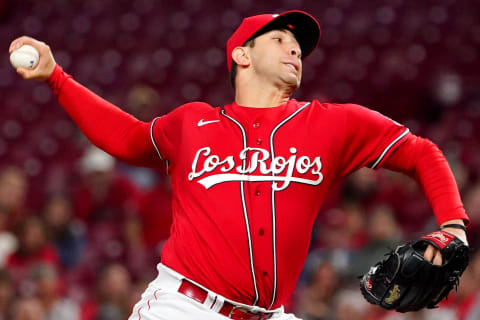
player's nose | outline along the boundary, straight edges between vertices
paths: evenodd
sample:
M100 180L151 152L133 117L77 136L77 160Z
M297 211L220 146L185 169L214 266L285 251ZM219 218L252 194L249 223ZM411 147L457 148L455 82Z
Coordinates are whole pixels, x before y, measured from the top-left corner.
M301 58L301 51L299 46L298 45L294 45L289 48L289 54L298 58Z

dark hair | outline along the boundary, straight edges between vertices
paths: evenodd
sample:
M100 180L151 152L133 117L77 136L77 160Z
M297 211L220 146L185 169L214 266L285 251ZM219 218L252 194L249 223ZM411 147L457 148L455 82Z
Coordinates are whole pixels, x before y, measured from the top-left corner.
M231 67L229 75L230 82L232 86L233 89L235 89L235 80L237 72L237 66L236 62L232 60L231 65ZM253 48L255 44L255 37L246 41L242 46L243 47L247 47Z

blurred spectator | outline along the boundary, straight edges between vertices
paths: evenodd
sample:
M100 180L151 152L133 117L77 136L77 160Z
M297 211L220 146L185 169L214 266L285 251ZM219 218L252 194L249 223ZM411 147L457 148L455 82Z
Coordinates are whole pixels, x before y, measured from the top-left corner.
M129 297L128 303L130 310L133 310L134 305L140 300L142 294L147 288L152 279L148 278L150 279L140 279L134 282L131 287Z
M170 182L168 176L163 175L159 175L156 185L140 197L138 210L142 225L142 234L146 245L150 249L158 256L161 247L170 234L170 230L172 222L172 216Z
M18 224L25 216L27 211L25 203L28 187L28 179L23 171L14 167L8 167L0 171L0 208L3 214L7 214L7 224L6 229L14 231Z
M147 85L136 85L128 92L127 103L130 109L131 114L135 116L139 120L148 122L155 118L158 114L161 98L158 91Z
M321 255L327 255L329 260L340 273L347 272L350 268L350 263L353 255L364 247L369 239L366 224L366 217L364 207L352 202L348 202L338 209L330 209L323 214L323 220L320 220L319 225L320 232L317 232L319 238L318 242L313 245L319 249Z
M320 232L318 232L319 236L318 243L315 245L320 248L338 248L349 249L349 239L343 235L346 233L347 219L347 215L345 211L341 208L333 208L323 213L322 217L319 222Z
M9 272L5 269L0 269L0 320L6 320L11 319L12 315L11 314L11 306L14 300L15 289L12 277Z
M121 260L122 264L126 266L133 279L148 279L152 280L154 277L156 268L154 267L158 264L160 256L153 250L149 250L145 245L143 235L144 229L140 220L138 217L131 217L125 221L124 228L124 236L123 240L125 248L125 253Z
M348 289L344 289L339 291L335 298L334 304L335 306L335 320L362 320L366 319L367 313L370 306L368 302L363 298L359 290Z
M466 188L470 187L469 181L468 181L470 173L467 167L457 159L453 158L448 158L449 164L455 177L456 182L459 189L462 194L466 189Z
M26 298L22 299L16 300L13 306L12 316L12 320L48 320L45 311L42 306L39 300L35 298Z
M469 215L471 219L471 225L467 234L469 242L473 244L480 243L480 183L472 185L468 192L464 195L464 204L466 211Z
M58 276L56 269L50 265L38 265L31 270L30 278L33 284L33 291L35 296L41 304L46 314L47 320L79 320L80 311L78 305L73 301L64 297L63 294L65 285Z
M86 152L80 162L84 178L74 192L74 209L76 218L85 223L87 227L87 242L85 250L89 255L90 259L94 259L98 266L111 262L118 262L124 260L128 254L128 241L133 240L131 232L135 227L135 221L133 225L129 224L136 219L136 212L138 193L137 187L127 178L116 174L114 170L115 159L96 147L91 147ZM98 267L92 267L94 271Z
M460 320L473 320L480 319L480 251L477 249L476 253L471 257L471 261L469 267L465 271L461 279L460 284L456 293L453 292L445 304L451 307L456 307L457 311L457 318Z
M101 150L95 147L91 147L85 153L80 162L81 169L83 174L83 181L75 191L74 198L75 211L76 217L90 225L100 222L120 222L133 210L136 198L138 193L136 187L126 178L116 175L114 171L115 159Z
M353 251L357 251L365 246L368 240L368 234L367 230L366 223L367 218L365 212L364 207L357 205L352 205L345 206L346 217L346 221L345 230L346 232L344 236L349 239L349 246Z
M304 267L302 278L308 277L314 268L315 269L318 262L327 259L340 272L344 272L349 266L352 254L355 253L352 247L352 240L349 233L351 225L348 222L349 217L347 212L348 210L344 208L333 208L324 212L318 223L318 229L315 233L318 237L312 247L306 263Z
M26 277L36 265L43 264L48 264L60 270L60 260L57 252L54 246L48 241L44 225L40 219L34 216L30 216L25 219L20 227L18 236L19 242L19 248L7 258L6 266L13 276L16 284L21 284L26 278Z
M353 278L368 271L369 267L375 262L381 259L389 248L393 249L401 240L401 230L394 216L392 209L385 205L380 205L374 208L369 218L368 225L369 242L353 259L349 269L348 270Z
M393 311L380 310L382 309L377 306L372 306L370 310L366 319L371 320L458 320L455 315L455 311L450 309L431 309L422 311L405 313L400 313Z
M101 271L96 273L95 288L91 291L96 293L83 297L80 309L81 311L80 320L109 320L126 319L132 310L132 294L136 294L135 288L132 283L130 274L126 267L117 263L104 265Z
M97 289L98 297L97 320L126 319L131 312L130 305L130 292L132 288L132 285L129 273L125 267L119 264L110 264L105 267L99 276Z
M339 287L339 277L334 267L327 261L323 261L317 265L317 267L313 272L310 283L305 287L301 289L298 297L299 299L297 306L298 314L303 320L327 320L334 319L333 299Z
M49 197L46 202L43 209L43 216L49 238L56 247L63 267L68 269L76 264L82 256L83 252L85 239L84 238L85 229L84 225L77 221L73 220L72 205L70 198L65 195L57 194Z
M16 250L18 246L18 242L16 236L11 232L7 229L8 223L8 213L4 209L0 207L0 268L4 267L6 258Z
M382 169L379 173L378 190L374 202L370 203L374 207L382 203L387 203L393 210L396 220L404 232L409 233L413 233L422 231L426 223L434 218L431 208L423 193L420 189L416 181L405 174Z
M373 171L367 168L362 168L348 176L343 186L342 195L342 201L345 203L361 203L366 204L370 202L375 195L378 187L376 179L376 172Z

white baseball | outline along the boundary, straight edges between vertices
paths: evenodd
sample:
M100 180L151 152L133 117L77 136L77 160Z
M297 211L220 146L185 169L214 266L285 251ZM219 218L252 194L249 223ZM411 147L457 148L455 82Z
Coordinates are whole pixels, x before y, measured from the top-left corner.
M29 68L33 68L37 65L39 58L39 53L33 46L29 45L23 45L18 49L14 51L10 54L10 61L13 67L16 69L20 67Z

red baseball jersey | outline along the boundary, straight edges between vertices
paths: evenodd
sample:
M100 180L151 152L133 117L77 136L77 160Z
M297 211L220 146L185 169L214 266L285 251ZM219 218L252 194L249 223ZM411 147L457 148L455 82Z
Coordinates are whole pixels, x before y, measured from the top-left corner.
M198 102L186 104L151 122L151 139L160 157L168 162L168 171L172 178L173 198L173 223L171 235L162 252L162 262L180 273L214 291L238 302L274 308L288 302L306 258L315 217L329 189L338 179L363 166L378 167L409 134L409 129L374 111L355 104L330 104L317 101L301 102L291 99L286 104L273 108L248 108L234 104L217 107Z
M289 100L286 104L273 108L248 108L234 104L217 107L198 102L186 104L165 115L147 123L138 120L97 96L79 84L57 66L47 82L61 104L91 141L104 150L129 163L151 167L168 165L173 191L173 223L170 236L162 252L162 263L213 291L238 302L276 308L289 300L307 255L312 228L317 213L329 189L340 178L364 166L380 167L393 151L410 136L408 129L372 110L353 104L335 104ZM467 219L457 192L453 192L449 206L459 208L453 216ZM447 181L454 181L450 185L455 186L453 175ZM441 213L443 220L449 214Z

